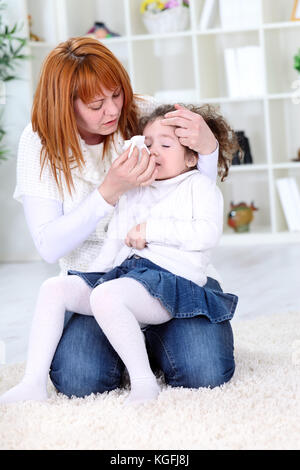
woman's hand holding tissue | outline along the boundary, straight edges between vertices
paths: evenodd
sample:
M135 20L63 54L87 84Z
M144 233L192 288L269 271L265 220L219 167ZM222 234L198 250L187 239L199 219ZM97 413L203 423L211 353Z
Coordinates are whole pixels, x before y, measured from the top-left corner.
M157 175L157 171L155 165L155 159L150 157L148 151L142 148L140 160L138 147L133 148L130 158L128 157L132 147L129 147L113 162L103 182L99 187L99 191L102 196L109 204L114 205L118 202L119 198L127 191L139 186L146 186L152 183L155 179Z

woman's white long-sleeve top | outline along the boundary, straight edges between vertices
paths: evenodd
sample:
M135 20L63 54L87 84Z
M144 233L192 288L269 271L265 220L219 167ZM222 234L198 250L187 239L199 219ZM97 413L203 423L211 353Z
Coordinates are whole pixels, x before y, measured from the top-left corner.
M223 198L221 192L213 181L195 169L168 180L156 181L147 187L133 189L122 196L116 207L108 229L106 240L98 256L88 267L88 271L106 272L119 265L129 256L135 254L145 258L175 274L186 278L202 286L207 282L207 268L210 262L211 250L217 245L222 233L223 221ZM131 228L142 222L146 222L146 240L147 244L144 249L140 250L129 247L124 242L126 235Z

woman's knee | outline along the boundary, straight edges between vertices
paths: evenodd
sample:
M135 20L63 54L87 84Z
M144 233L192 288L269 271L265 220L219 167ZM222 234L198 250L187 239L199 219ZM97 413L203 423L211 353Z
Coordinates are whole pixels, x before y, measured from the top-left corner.
M165 376L166 383L172 386L189 388L214 387L219 386L229 381L234 373L235 367L232 329L229 321L213 325L206 317L196 317L192 319L175 319L167 324L150 328L147 332L147 338L151 349L154 356Z
M53 384L57 391L70 398L75 397L82 398L94 394L102 393L111 391L121 386L122 378L121 376L117 377L111 377L105 370L102 375L92 374L82 374L80 370L78 375L73 369L69 370L64 367L61 369L57 369L53 365L50 372L50 377Z
M231 379L234 373L235 367L235 363L233 358L224 362L223 358L216 359L209 362L203 363L195 361L195 364L189 364L186 368L182 368L175 376L173 375L166 376L166 383L172 386L188 388L214 388L223 385Z
M64 331L63 335L57 348L51 366L50 377L56 389L61 393L68 396L84 397L93 393L101 393L112 390L119 387L121 383L124 366L120 359L97 324L93 317L73 314Z

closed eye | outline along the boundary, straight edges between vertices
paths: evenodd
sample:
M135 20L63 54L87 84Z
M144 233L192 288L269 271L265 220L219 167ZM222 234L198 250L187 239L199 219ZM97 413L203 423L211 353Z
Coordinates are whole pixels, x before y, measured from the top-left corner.
M114 93L113 96L114 97L119 97L121 93L121 89L120 89Z

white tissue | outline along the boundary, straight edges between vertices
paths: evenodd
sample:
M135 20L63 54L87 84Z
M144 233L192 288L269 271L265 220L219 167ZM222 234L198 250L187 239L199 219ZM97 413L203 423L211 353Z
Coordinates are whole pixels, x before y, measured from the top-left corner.
M134 147L137 147L139 151L139 160L141 157L141 152L143 148L145 148L149 154L151 154L150 153L144 142L145 140L145 136L139 135L135 135L137 136L133 136L130 140L125 140L123 148L123 150L125 150L129 148L130 145L131 147L128 157L129 158L131 157Z

